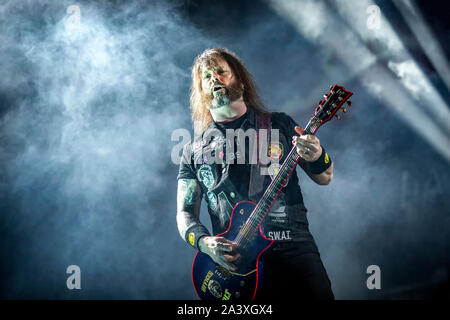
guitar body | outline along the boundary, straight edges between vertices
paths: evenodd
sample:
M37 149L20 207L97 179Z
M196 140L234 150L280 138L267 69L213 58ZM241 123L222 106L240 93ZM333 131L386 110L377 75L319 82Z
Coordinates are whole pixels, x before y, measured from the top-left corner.
M249 246L241 251L242 258L237 265L238 270L234 272L228 271L213 261L208 255L198 251L194 259L192 270L192 278L195 289L200 299L205 300L227 300L234 301L238 300L249 301L255 298L257 290L261 286L263 278L263 265L260 259L260 255L268 248L272 245L274 241L267 238L263 235L261 229L254 233ZM242 227L256 207L255 203L247 201L243 201L236 204L231 214L230 223L227 231L216 236L221 236L229 240L234 241Z

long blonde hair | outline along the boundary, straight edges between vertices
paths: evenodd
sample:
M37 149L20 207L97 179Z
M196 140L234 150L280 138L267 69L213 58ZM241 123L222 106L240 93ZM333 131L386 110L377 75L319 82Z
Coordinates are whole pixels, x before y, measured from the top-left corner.
M237 55L227 49L221 48L215 48L211 49L208 49L196 57L192 69L192 84L190 90L190 103L192 122L193 120L194 132L197 134L202 134L213 121L212 117L208 109L207 109L205 100L202 95L202 86L201 69L204 64L210 64L214 59L218 57L223 59L227 62L238 82L241 82L244 86L243 99L247 107L258 113L266 113L268 112L257 92L256 86L251 75Z

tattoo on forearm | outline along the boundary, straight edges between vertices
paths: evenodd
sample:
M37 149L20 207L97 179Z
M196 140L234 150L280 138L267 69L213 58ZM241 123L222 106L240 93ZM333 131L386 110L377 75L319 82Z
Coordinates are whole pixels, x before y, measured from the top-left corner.
M201 194L201 190L197 182L193 179L181 179L180 181L179 179L178 199L180 205L185 206L189 206L194 205L199 198Z
M200 209L201 198L202 194L201 187L195 179L181 179L178 181L177 208L177 224L181 237L185 240L185 234L189 227L199 222L199 218L198 217Z

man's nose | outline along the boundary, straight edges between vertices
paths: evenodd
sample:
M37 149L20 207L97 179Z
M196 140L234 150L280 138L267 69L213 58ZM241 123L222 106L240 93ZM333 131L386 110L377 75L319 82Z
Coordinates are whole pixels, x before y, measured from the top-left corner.
M222 84L223 84L223 80L221 76L218 74L216 73L218 72L213 72L213 77L212 75L213 84L216 80L218 81Z

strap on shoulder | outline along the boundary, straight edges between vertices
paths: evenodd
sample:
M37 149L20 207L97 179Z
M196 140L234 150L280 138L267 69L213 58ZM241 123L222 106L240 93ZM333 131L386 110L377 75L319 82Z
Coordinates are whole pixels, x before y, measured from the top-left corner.
M260 160L261 149L263 153L265 148L260 148L263 144L260 140L260 135L259 129L267 129L267 142L266 146L269 146L271 139L270 135L272 127L271 121L271 117L270 113L260 114L262 113L255 112L255 126L257 141L257 151L258 159L257 164L251 164L250 175L249 189L248 196L251 201L258 202L263 193L263 189L267 175L261 174L262 170L261 169L263 165Z

